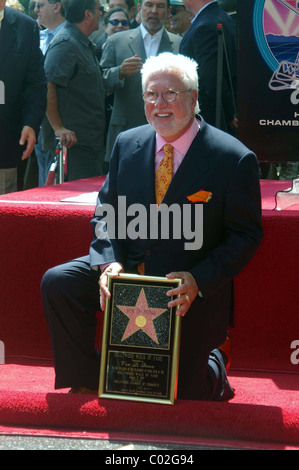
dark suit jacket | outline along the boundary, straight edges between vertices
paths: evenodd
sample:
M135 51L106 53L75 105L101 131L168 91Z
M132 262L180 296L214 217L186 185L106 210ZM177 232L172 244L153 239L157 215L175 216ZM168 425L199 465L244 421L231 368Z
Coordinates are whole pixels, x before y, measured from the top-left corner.
M109 160L113 145L118 134L123 131L147 123L144 111L144 104L142 95L141 78L141 74L136 74L126 77L123 82L119 78L119 70L120 66L124 60L137 54L145 63L146 55L140 27L137 28L113 34L108 38L102 54L101 65L103 69L104 80L108 91L114 92L114 102L107 140L106 159ZM180 37L164 30L161 40L158 53L167 52L172 52L176 54L179 52Z
M212 192L212 199L203 205L203 224L196 229L203 230L203 242L201 248L194 250L185 250L186 234L177 239L172 239L171 230L169 239L140 239L132 240L128 237L124 239L98 240L96 235L90 247L91 265L98 265L116 261L123 263L127 272L132 271L138 262L145 261L145 275L163 276L172 271L190 271L204 297L195 299L183 320L181 348L180 383L194 391L184 393L185 397L199 397L195 390L199 376L200 362L203 357L207 364L207 355L224 340L228 325L233 319L233 279L249 261L256 251L262 237L260 195L258 165L255 155L242 144L231 136L208 125L202 119L201 128L174 177L163 202L169 205L177 203L183 214L184 205L189 207L193 225L196 221L196 203L190 202L187 197L201 190ZM151 204L155 206L155 192L154 187L155 131L148 125L119 134L111 159L109 175L99 194L97 214L100 215L103 204L109 204L114 208L118 208L118 196L126 196L126 208L137 203L142 204L149 215ZM98 222L103 218L95 216L92 222L95 231L99 227ZM122 221L125 217L126 209L121 209L119 216ZM137 215L126 218L127 225ZM182 233L186 225L185 221L182 225Z
M217 25L222 24L226 45L228 61L224 60L223 73L222 101L223 111L221 128L227 131L227 123L232 120L236 112L235 108L236 96L237 49L236 30L234 22L216 2L209 5L200 13L183 38L180 47L180 53L190 57L196 61L198 65L199 83L199 101L201 113L205 120L210 124L215 125L216 111L216 94L217 72L218 40ZM228 63L231 76L231 83L229 76L227 64Z
M46 78L43 67L43 56L39 47L39 29L36 21L23 14L9 7L5 7L0 34L0 79L5 85L5 104L0 104L0 134L1 138L0 155L0 168L11 168L16 167L20 158L22 149L18 144L23 126L27 125L33 128L37 134L45 113L47 100Z

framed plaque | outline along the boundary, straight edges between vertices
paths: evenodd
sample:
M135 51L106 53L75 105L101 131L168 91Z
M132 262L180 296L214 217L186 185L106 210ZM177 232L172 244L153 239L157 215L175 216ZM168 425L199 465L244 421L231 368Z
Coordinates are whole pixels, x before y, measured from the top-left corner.
M165 295L167 291L180 285L181 279L170 280L162 277L121 274L116 277L108 276L108 288L111 294L111 298L107 300L104 317L99 393L99 397L138 401L166 404L174 404L176 399L178 374L181 317L176 315L176 308L168 308L167 304L172 298Z

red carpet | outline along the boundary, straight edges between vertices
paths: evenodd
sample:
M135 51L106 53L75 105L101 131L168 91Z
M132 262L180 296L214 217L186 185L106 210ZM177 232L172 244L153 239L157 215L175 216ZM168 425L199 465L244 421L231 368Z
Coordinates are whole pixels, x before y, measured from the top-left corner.
M33 365L24 365L10 364L0 366L1 389L0 394L0 415L3 432L7 432L8 426L38 428L45 433L48 429L69 435L81 435L83 430L85 437L100 435L108 437L118 435L125 439L126 435L141 439L151 435L151 439L157 441L166 439L178 442L201 443L212 442L228 446L233 445L237 447L246 441L246 447L253 448L259 443L259 447L266 448L271 445L278 449L299 447L298 431L299 427L299 409L298 376L294 374L231 372L230 379L232 386L236 388L236 396L228 403L219 403L179 401L174 406L146 404L113 400L98 399L92 396L70 395L65 391L53 392L54 373L50 363L33 363Z
M232 332L233 346L233 368L230 374L231 385L236 389L236 396L228 403L216 403L179 401L173 406L144 404L100 399L90 396L79 396L53 391L54 373L52 366L48 333L43 314L39 290L41 278L47 268L73 257L87 254L91 233L89 221L94 207L60 203L61 199L82 193L97 191L102 181L97 178L47 188L41 188L5 196L0 203L0 340L4 342L7 364L0 366L0 433L19 433L91 437L104 439L141 440L243 448L269 448L282 449L299 448L299 365L291 361L291 343L299 338L298 240L299 218L298 211L274 211L276 191L289 187L289 182L262 182L264 239L256 256L236 279L236 329Z

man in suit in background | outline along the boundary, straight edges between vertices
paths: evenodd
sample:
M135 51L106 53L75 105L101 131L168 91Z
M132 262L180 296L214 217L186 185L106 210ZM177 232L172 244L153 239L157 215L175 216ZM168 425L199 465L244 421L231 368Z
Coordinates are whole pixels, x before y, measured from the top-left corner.
M224 11L218 4L216 0L184 0L185 8L194 16L191 26L182 40L180 47L180 53L193 59L198 63L199 85L199 101L201 113L204 118L209 124L216 125L226 132L234 133L238 125L235 106L236 100L237 76L236 78L237 66L237 49L236 30L234 22ZM227 56L223 56L223 74L221 112L221 122L216 122L216 96L217 74L218 40L218 35L217 28L218 24L222 24L223 30L223 36L226 44Z
M109 161L111 152L117 135L123 131L146 123L142 98L140 69L147 57L166 51L178 53L181 39L180 37L165 30L164 25L168 15L169 5L167 0L142 0L138 6L141 17L141 25L137 28L115 34L108 39L102 54L101 65L107 90L114 93L114 103L108 131L105 160Z
M32 153L46 108L46 80L43 65L43 56L39 46L39 29L36 21L13 9L5 6L5 0L0 0L0 79L4 89L4 103L0 105L0 194L17 191L17 168L21 158L25 160Z
M109 174L99 194L98 203L93 220L94 235L89 255L48 271L43 278L42 294L55 360L57 388L71 387L74 393L88 393L97 388L99 375L99 359L94 349L94 342L96 326L94 315L98 307L98 267L101 271L100 279L101 305L103 309L110 293L107 289L107 276L124 272L183 279L180 286L168 292L169 296L180 296L170 301L169 306L177 307L177 315L183 315L182 324L178 389L178 398L200 400L226 400L234 396L226 375L229 358L221 345L225 342L228 325L233 323L233 279L249 261L256 251L262 237L259 176L256 156L241 143L229 135L207 124L197 113L198 80L195 62L184 56L166 53L148 59L143 68L142 77L145 111L149 124L121 133L117 138L111 158ZM128 230L125 236L111 235L109 222L117 223L120 217L126 217L126 227L135 220L128 211L140 203L147 215L146 220L139 220L139 230L144 236L132 236ZM181 215L169 229L169 237L164 237L161 219L169 217L169 210L176 205ZM153 237L147 217L158 209L162 216L158 221L157 236ZM162 169L172 177L161 204L161 189L159 175ZM189 245L188 227L193 229L195 238L202 232L201 244L197 239ZM104 212L110 207L116 210L114 221L105 220ZM126 209L117 211L119 196L125 198ZM173 150L171 156L164 155L165 144ZM202 221L197 215L202 208Z

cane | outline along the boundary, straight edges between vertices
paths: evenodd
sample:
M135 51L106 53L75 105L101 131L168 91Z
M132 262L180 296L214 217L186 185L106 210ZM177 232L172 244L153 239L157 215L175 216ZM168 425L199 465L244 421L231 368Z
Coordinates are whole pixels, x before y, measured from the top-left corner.
M57 142L55 153L54 160L50 167L45 185L46 186L63 183L64 181L64 176L67 172L67 150L65 146L61 142L60 138L56 138Z

